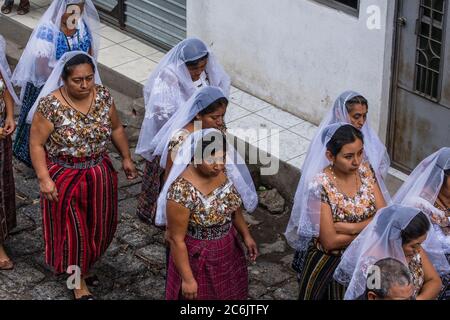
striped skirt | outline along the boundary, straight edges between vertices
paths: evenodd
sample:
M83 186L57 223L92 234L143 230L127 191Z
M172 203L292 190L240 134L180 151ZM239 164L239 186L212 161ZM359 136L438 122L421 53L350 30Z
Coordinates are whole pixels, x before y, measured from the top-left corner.
M12 142L11 137L8 137L0 141L0 245L4 243L11 229L13 229L16 225L15 189L12 160Z
M46 160L50 176L56 185L58 193L58 202L49 201L41 196L41 206L43 217L43 223L45 246L45 261L58 274L66 272L69 266L78 266L81 270L81 274L86 274L93 265L107 249L113 239L117 226L117 204L118 200L117 181L117 175L108 156L106 155L97 165L84 169L76 169L51 160ZM69 158L71 165L84 163L91 159L81 158Z
M27 166L32 167L31 159L30 155L29 146L30 131L31 125L26 122L26 119L31 108L35 102L39 95L42 88L35 87L32 83L27 83L24 94L18 122L16 134L13 151L15 158L27 165Z
M237 234L233 226L230 231L222 238L215 240L198 240L186 235L185 242L187 247L191 269L198 285L197 300L246 300L248 297L248 275L246 258L244 251ZM167 270L166 295L166 300L176 300L183 299L181 288L182 281L176 267L172 256L170 256Z
M334 272L341 260L341 256L329 255L318 249L312 241L309 247L301 271L297 274L299 285L299 300L343 300L345 295L346 287L335 281L333 277Z
M164 170L160 166L160 158L159 156L150 161L145 161L145 166L144 173L142 179L142 190L140 196L139 194L137 209L137 215L140 220L150 225L154 225L155 218L157 206L157 202L162 185L161 181Z

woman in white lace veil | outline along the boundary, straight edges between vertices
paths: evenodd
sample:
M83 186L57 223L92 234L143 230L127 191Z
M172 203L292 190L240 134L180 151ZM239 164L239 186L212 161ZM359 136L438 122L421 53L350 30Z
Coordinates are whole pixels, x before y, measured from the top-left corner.
M429 156L420 163L409 176L408 178L395 195L393 199L394 203L415 207L421 210L430 216L437 234L442 243L444 252L450 254L450 219L449 199L450 189L449 185L450 165L450 148L446 147L441 149Z
M429 254L422 246L429 248L433 251L440 246L428 217L418 209L394 204L379 211L374 219L352 243L343 254L341 261L335 272L334 277L337 281L348 287L344 298L348 300L355 300L365 292L367 281L373 281L377 279L366 278L368 272L376 261L386 258L394 258L408 266L412 275L416 299L421 300L436 299L440 292L442 283L439 277L439 273L447 273L450 269L444 254L439 255Z
M218 129L223 129L223 121L228 101L223 91L218 87L209 86L199 90L178 110L164 126L151 142L151 149L154 157L161 156L160 165L163 169L171 170L168 166L174 159L169 159L171 148L170 143L174 138L180 135L186 135L197 129L196 125L201 126L201 129L213 128ZM190 128L182 134L180 130L191 124ZM176 139L183 139L186 137L180 137Z
M195 147L203 137L212 134L219 136L224 134L216 129L211 128L197 131L188 136L183 144L179 148L171 171L164 185L158 198L158 208L156 216L156 224L161 226L166 224L166 203L167 193L171 185L183 172L191 163L194 155ZM258 204L258 198L254 184L250 173L245 162L237 152L233 145L227 142L226 153L225 171L228 177L233 183L241 197L245 208L249 212L253 212L256 208Z
M151 141L171 116L200 88L206 86L213 86L221 88L224 93L225 97L228 97L230 86L230 79L221 66L212 51L204 42L197 38L192 37L182 41L168 52L150 75L144 87L145 116L143 121L136 152L148 160L152 161Z
M323 119L320 125L320 129L330 124L338 122L350 123L363 132L365 141L364 148L365 155L372 166L377 176L379 184L384 185L384 180L387 176L390 165L390 160L385 146L381 141L375 131L370 127L369 118L369 102L360 94L353 91L345 91L335 100L333 107L326 115ZM387 202L390 202L390 196L386 188L382 187L385 191L384 196Z
M250 260L254 262L258 253L256 243L250 233L242 213L242 205L249 213L257 207L258 199L252 179L244 161L227 141L223 133L215 129L204 129L192 133L179 149L171 171L158 200L156 224L167 225L167 239L170 246L170 253L167 271L166 300L179 299L181 294L187 299L196 299L243 300L248 299L248 281L247 262L241 241L236 235L240 235L247 249Z
M442 246L436 254L444 253L450 262L450 147L444 147L426 158L417 166L394 196L393 201L397 203L418 208L430 217L437 237ZM443 294L448 297L450 294L450 274L443 276L443 282L448 284ZM425 243L425 249L430 252Z
M30 126L26 121L27 116L30 109L38 97L39 93L60 57L66 52L80 50L88 53L96 59L98 55L100 37L99 33L100 25L99 17L95 7L91 0L54 0L45 12L32 32L26 47L14 71L12 81L14 85L21 87L20 99L22 104L18 124L18 129L14 145L14 154L17 159L31 167L31 161L29 153L29 134Z
M172 155L176 154L176 150L183 141L187 135L201 128L211 128L222 129L224 122L224 117L228 103L224 93L221 88L213 86L205 86L196 91L187 102L186 102L179 108L175 112L154 137L148 137L147 142L153 160L146 165L142 187L143 191L139 198L139 203L137 213L140 218L151 225L154 221L154 215L156 211L156 202L160 189L160 181L166 179L170 170L172 163ZM157 164L159 168L152 168Z
M377 210L385 206L385 202L381 188L373 171L365 159L363 153L365 142L363 134L355 127L346 123L335 123L320 129L308 152L302 171L302 175L296 192L292 211L285 235L289 244L296 250L293 266L298 273L300 292L299 298L311 300L322 299L342 299L346 289L334 284L332 280L332 274L344 250L372 219Z
M138 202L137 214L140 219L148 224L152 224L155 211L156 201L160 188L160 178L163 173L159 165L159 157L153 157L153 151L151 147L151 143L171 116L199 89L206 86L213 86L220 87L227 98L230 90L230 79L221 66L210 48L198 38L191 37L182 41L169 51L154 70L150 74L143 91L145 106L145 112L136 149L136 153L145 158L145 166L142 185L142 190Z
M88 56L90 60L93 64L95 69L94 78L94 83L97 85L102 85L102 83L99 72L97 64L94 58L88 54L82 51L71 51L66 53L59 59L52 72L48 78L40 93L35 102L30 109L27 116L26 120L28 124L31 124L41 99L45 97L58 89L64 85L64 82L62 78L62 75L65 64L74 57L80 54Z

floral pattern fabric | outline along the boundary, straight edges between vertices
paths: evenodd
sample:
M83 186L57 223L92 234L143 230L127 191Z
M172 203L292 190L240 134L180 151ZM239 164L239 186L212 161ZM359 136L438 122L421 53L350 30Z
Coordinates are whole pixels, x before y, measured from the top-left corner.
M167 196L167 200L171 200L180 204L190 210L190 215L189 224L193 226L211 227L224 225L231 222L234 214L242 205L242 200L239 194L230 180L225 181L222 185L217 188L208 195L204 195L198 190L188 181L182 177L178 177L170 187Z
M186 139L190 134L189 130L184 129L180 129L174 134L169 142L168 147L168 152L176 155L176 152L177 154L179 148Z
M411 260L408 265L410 271L412 276L414 288L415 290L414 295L416 296L419 294L422 287L424 283L424 272L420 253L417 253Z
M450 210L445 208L442 206L437 202L436 201L434 207L439 210L442 211L443 215L436 221L437 225L439 226L445 236L450 236Z
M45 146L48 153L52 156L90 157L101 154L106 152L108 142L110 141L112 132L112 125L109 113L113 103L113 99L108 88L97 84L95 99L89 111L85 114L73 108L62 103L51 94L41 99L39 103L37 111L53 124L54 130L47 141Z
M373 170L368 162L364 162L360 167L358 172L361 180L361 186L357 193L354 197L350 197L340 192L337 187L326 173L322 172L316 178L314 182L314 188L320 192L320 196L322 201L330 206L332 213L334 222L358 223L366 220L374 216L377 210L376 208L374 191L377 181Z

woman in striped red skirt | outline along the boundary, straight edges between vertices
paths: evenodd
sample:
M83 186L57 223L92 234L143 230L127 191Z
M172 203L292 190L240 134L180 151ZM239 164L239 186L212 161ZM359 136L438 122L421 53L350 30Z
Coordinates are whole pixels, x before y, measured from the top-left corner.
M179 151L173 166L159 198L156 219L156 224L165 224L167 215L167 237L170 244L170 256L167 272L166 299L171 300L179 299L220 300L246 300L248 296L248 283L247 262L239 234L242 238L250 259L254 261L258 253L256 244L249 231L242 214L242 204L250 212L256 208L258 200L251 177L244 162L239 167L233 162L236 157L233 146L227 145L224 135L215 128L197 131L190 135Z
M11 270L14 266L4 249L3 244L12 229L16 224L15 197L15 191L12 161L12 143L11 136L15 130L16 126L14 119L14 103L18 104L19 100L15 94L10 79L11 72L5 56L6 42L0 34L0 270Z
M128 179L134 179L137 175L135 167L131 159L126 135L117 114L116 108L109 90L101 84L94 61L87 54L79 52L72 52L64 55L58 63L42 92L43 96L32 111L36 110L35 114L28 115L32 120L30 149L33 164L39 180L41 192L41 205L43 217L46 262L58 273L79 271L82 277L79 286L74 289L74 299L93 299L84 279L93 265L104 253L112 241L117 225L117 175L107 154L107 143L111 140L123 157L123 167ZM64 83L58 88L60 77Z

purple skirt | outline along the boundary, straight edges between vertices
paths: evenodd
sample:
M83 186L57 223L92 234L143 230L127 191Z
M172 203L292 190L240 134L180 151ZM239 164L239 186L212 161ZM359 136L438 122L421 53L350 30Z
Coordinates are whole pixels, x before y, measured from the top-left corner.
M186 235L185 241L189 256L189 260L192 271L198 285L197 300L246 300L248 297L248 278L247 263L243 247L237 235L237 232L233 226L228 233L222 238L215 240L198 240ZM167 270L166 297L167 300L176 300L183 299L181 288L182 280L174 263L172 255L170 256Z

